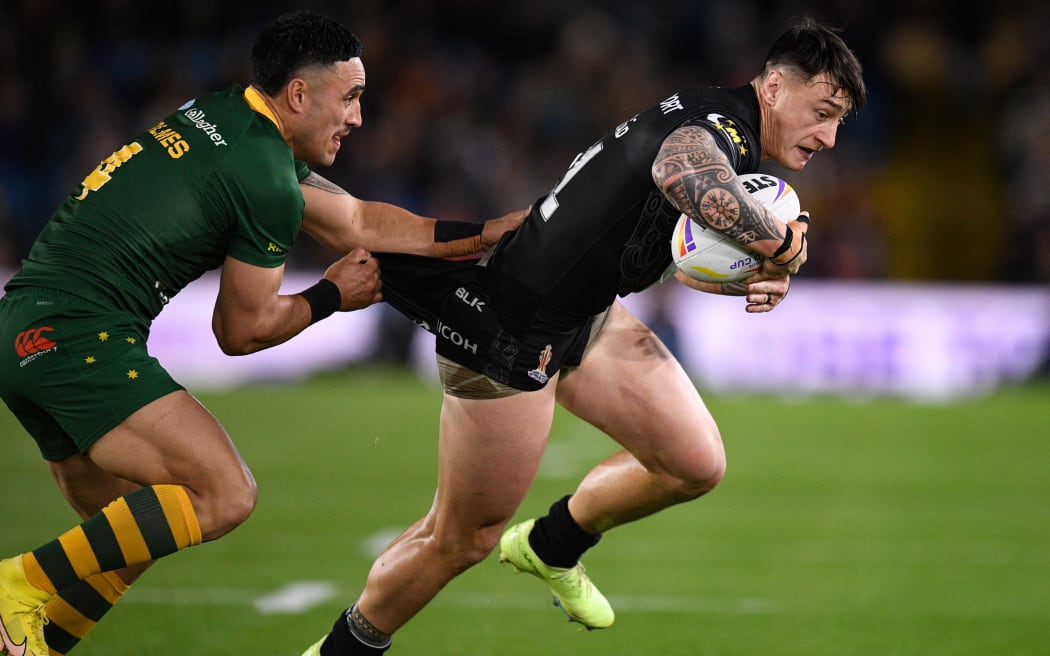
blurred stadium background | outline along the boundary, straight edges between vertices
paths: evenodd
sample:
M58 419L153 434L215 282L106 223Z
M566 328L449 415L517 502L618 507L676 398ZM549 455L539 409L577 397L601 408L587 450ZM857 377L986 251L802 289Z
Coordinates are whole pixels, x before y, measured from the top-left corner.
M794 183L815 221L812 258L793 289L797 310L778 310L779 325L795 325L811 337L807 352L792 360L812 363L806 388L951 398L1028 378L1046 370L1050 304L1050 5L1035 0L983 3L964 11L944 1L713 2L692 0L581 2L538 0L513 7L473 0L366 2L212 2L177 0L162 7L125 0L71 4L54 0L6 0L0 36L0 280L11 274L56 205L85 174L124 141L188 99L247 79L248 51L258 28L283 10L308 7L344 20L364 41L369 90L364 98L364 128L356 131L326 175L360 197L393 202L427 215L478 221L533 202L597 135L681 86L700 83L743 84L757 71L770 41L802 13L839 26L865 65L870 104L841 130L837 147L815 159L801 175L768 168ZM666 285L631 303L659 328L705 385L743 390L755 386L734 367L719 366L695 337L713 311L740 323L739 307ZM428 349L401 316L382 306L352 320L355 336L346 353L300 353L309 340L282 350L290 361L356 364L363 359L405 361ZM257 378L270 372L268 353L256 362L228 364L225 375L189 367L177 372L193 386L236 382L240 366ZM289 270L314 272L336 257L304 236L291 255ZM206 323L186 321L169 331L181 336L203 328L194 353L213 363ZM182 306L181 318L210 311L209 288L202 308ZM887 288L913 290L903 307ZM169 341L155 337L157 355L168 355ZM777 389L778 378L758 385Z
M797 184L821 229L806 277L1015 282L1050 282L1050 71L1050 8L1037 0L980 3L962 12L955 3L933 0L886 2L863 0L713 2L701 0L532 1L514 6L471 0L236 2L177 0L159 6L127 0L78 3L55 0L5 0L0 29L0 236L0 262L13 266L68 189L126 138L187 99L247 79L248 51L257 28L282 10L308 7L343 19L364 41L369 90L364 99L365 128L355 133L328 175L362 196L391 200L430 214L476 220L527 204L550 186L574 155L602 132L681 86L699 83L742 84L756 72L771 39L802 13L845 27L845 36L864 64L872 102L841 131L838 148L815 159ZM316 264L310 248L296 251L299 264Z
M1046 654L1050 619L1050 493L1047 458L1050 320L1050 3L1010 0L962 8L951 2L634 0L500 3L463 0L249 2L3 0L0 32L0 282L11 275L55 206L100 159L186 100L247 79L248 52L257 28L282 11L306 7L344 20L364 41L368 88L363 123L325 175L363 198L394 202L424 214L474 221L531 203L598 134L683 85L744 83L757 71L770 41L801 13L841 26L866 69L870 104L840 131L838 147L814 159L801 176L769 168L794 184L814 218L811 259L787 303L769 316L745 316L738 299L706 298L666 284L629 300L681 357L718 417L730 451L730 475L712 498L618 532L589 563L608 578L622 618L613 632L581 635L561 628L537 591L487 562L453 584L398 640L405 653L874 654ZM207 275L175 299L153 328L152 350L225 423L259 478L263 498L253 519L229 537L156 568L80 654L299 653L357 590L376 547L426 509L433 486L434 425L441 392L434 386L428 337L382 306L332 318L284 346L240 359L222 356L209 332L215 278ZM0 554L31 548L73 521L20 428L7 410L0 412L0 484L20 530L0 532ZM521 513L539 513L611 447L587 427L559 415L543 473ZM259 598L301 580L322 582L306 614L259 611ZM289 259L289 291L304 288L335 255L303 238ZM719 347L718 334L745 335L763 348L735 354ZM772 417L785 429L771 436L763 423Z

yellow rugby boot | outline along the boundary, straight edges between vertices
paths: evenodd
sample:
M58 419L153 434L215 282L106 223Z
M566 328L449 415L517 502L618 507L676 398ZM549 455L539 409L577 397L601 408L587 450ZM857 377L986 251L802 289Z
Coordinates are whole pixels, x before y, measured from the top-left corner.
M500 541L499 563L511 563L516 572L526 572L544 581L548 586L554 598L554 602L572 621L580 623L589 630L607 628L613 624L615 616L610 604L585 573L583 565L579 563L570 568L551 567L544 564L537 556L528 541L528 536L536 522L532 519L513 526L505 532Z
M48 621L44 609L44 605L49 595L29 584L25 577L20 556L0 561L0 654L8 656L50 656L43 634L43 627Z

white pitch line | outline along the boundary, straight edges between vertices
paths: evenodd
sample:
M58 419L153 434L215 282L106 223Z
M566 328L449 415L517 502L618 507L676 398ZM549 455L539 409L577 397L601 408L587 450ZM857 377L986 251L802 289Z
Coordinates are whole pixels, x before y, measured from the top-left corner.
M302 581L290 583L276 592L266 593L244 589L222 588L139 588L134 585L125 602L162 605L180 605L251 606L261 613L302 613L343 593L334 583L325 581ZM721 615L747 616L780 614L785 611L780 604L770 600L754 598L735 598L729 599L666 595L610 595L610 601L616 609L635 613ZM545 610L550 604L550 597L541 590L519 593L459 592L444 589L433 601L433 605L448 608L479 609Z
M688 596L670 596L641 595L623 596L614 595L609 597L610 604L618 610L640 613L668 614L731 615L743 616L780 614L784 609L774 601L752 598L719 599ZM483 608L508 609L542 609L551 605L550 596L542 592L525 594L460 593L445 590L434 601L434 605L447 607L472 609Z
M397 527L388 527L372 533L359 542L359 546L361 553L370 559L374 559L380 555L390 544L406 530L407 526L401 526Z
M302 581L290 583L276 592L254 599L254 606L260 614L291 614L302 613L335 597L338 591L334 583L327 581Z
M121 604L134 603L157 605L212 605L219 606L250 605L263 593L246 589L202 587L198 588L168 588L133 585L126 597L122 600Z
M166 588L133 586L124 603L136 603L158 605L235 606L253 606L260 614L291 614L304 612L341 594L335 583L328 581L294 581L275 591L267 592L246 589L205 587L197 588Z

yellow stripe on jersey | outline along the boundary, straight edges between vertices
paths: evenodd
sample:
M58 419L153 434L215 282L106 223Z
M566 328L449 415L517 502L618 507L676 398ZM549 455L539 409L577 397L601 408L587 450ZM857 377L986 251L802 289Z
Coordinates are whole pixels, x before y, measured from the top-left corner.
M265 116L269 119L280 129L280 123L277 117L269 107L259 92L252 87L247 87L244 92L245 99L249 106L255 111Z

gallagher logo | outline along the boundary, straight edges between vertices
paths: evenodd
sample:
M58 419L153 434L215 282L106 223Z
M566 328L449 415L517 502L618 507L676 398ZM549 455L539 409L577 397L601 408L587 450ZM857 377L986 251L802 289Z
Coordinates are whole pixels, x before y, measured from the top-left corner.
M15 340L15 348L16 352L20 357L25 358L46 351L55 347L58 344L44 336L44 333L53 332L53 328L45 326L26 330L18 334Z

